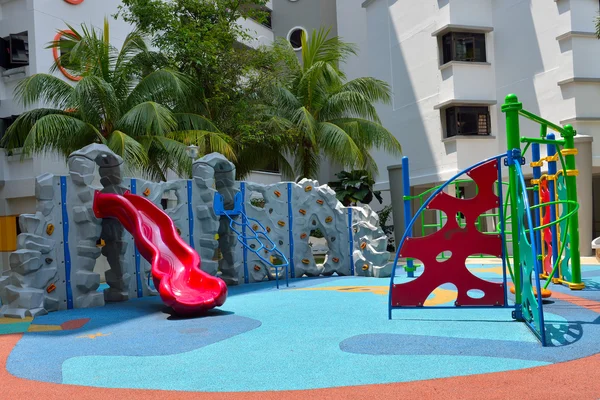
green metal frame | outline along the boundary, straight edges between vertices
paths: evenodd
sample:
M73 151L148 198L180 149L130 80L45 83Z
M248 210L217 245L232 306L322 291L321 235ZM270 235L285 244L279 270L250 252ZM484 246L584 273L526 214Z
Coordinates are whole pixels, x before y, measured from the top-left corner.
M575 131L571 125L559 126L528 111L524 110L516 95L510 94L506 98L501 110L506 114L507 151L517 150L521 152L521 143L526 143L523 154L532 143L545 144L553 144L559 147L557 152L561 162L566 190L566 199L561 198L563 205L563 212L559 220L552 223L564 225L562 231L564 238L561 248L561 255L566 246L568 250L564 259L555 260L555 268L560 264L563 269L570 259L570 271L563 273L563 279L570 278L570 282L577 285L581 285L581 271L579 245L579 230L576 176L567 173L576 169L575 154L568 154L563 157L560 147L566 150L575 149L574 142ZM540 124L540 138L532 138L520 137L519 116ZM514 166L509 166L509 191L512 198L516 198L517 190L516 172ZM521 294L522 290L520 274L514 274L513 279L516 295L516 303L521 304L522 298ZM558 132L563 140L547 140L546 136L548 128ZM521 260L519 246L513 246L513 265L518 265ZM516 203L511 205L511 215L519 215ZM512 229L513 236L517 237L518 231L517 224L513 224ZM558 203L552 202L539 205L541 206Z

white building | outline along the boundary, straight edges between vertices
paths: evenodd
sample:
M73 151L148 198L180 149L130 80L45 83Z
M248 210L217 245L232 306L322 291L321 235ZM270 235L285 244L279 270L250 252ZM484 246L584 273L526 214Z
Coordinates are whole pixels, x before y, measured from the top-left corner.
M383 123L396 135L411 163L411 185L430 187L446 180L459 171L479 161L506 151L505 120L500 108L507 94L516 93L526 109L556 123L573 125L578 133L578 191L580 203L580 229L582 255L591 255L590 240L600 234L600 175L594 178L594 192L599 204L593 208L592 175L600 173L600 70L597 66L600 59L600 41L596 39L594 22L599 10L599 1L593 0L338 0L338 32L345 40L361 43L361 53L344 67L350 76L369 75L387 81L393 90L393 105L378 107ZM380 171L378 186L385 190L390 188L386 168L394 178L401 160L383 153L375 155ZM539 136L538 125L521 121L522 135ZM395 213L396 227L403 220ZM401 197L393 200L399 206Z
M573 125L578 132L578 185L580 200L580 230L583 255L588 253L586 243L600 234L600 175L591 177L600 172L600 99L599 82L600 41L595 38L594 20L599 10L599 2L595 0L275 0L269 6L273 11L273 30L248 19L242 23L257 33L250 46L271 43L274 34L296 40L300 30L310 31L321 25L328 26L345 40L359 45L360 53L342 67L349 77L373 76L388 82L393 90L393 105L377 107L384 125L396 135L411 161L411 185L417 190L439 184L473 163L506 150L504 119L500 107L506 94L516 93L526 109L552 121ZM38 72L47 72L53 62L52 51L45 48L65 22L76 25L85 22L100 26L104 17L116 11L120 0L0 0L0 38L17 33L16 42L27 31L28 63L10 69L0 68L0 118L9 118L23 111L12 100L12 91L20 78ZM34 176L44 172L64 173L64 161L38 157L21 162L18 156L7 157L0 148L0 216L13 216L0 220L0 224L14 223L16 215L34 210ZM397 177L400 159L382 152L375 155L380 171L377 186L390 199L389 176ZM121 21L111 21L111 38L116 45L131 28ZM537 126L522 121L523 134L538 136ZM279 176L263 175L252 180L277 180ZM322 180L331 179L334 172L324 168ZM395 212L395 226L401 226L401 213ZM457 119L463 122L461 130L452 128ZM16 46L16 56L22 56L23 49ZM395 206L400 202L396 192Z
M53 50L46 48L60 30L67 29L66 23L78 28L83 22L101 28L105 17L109 17L111 31L111 43L119 48L126 35L132 30L130 25L122 21L110 18L117 12L121 0L0 0L0 63L0 138L8 125L24 110L13 98L13 90L20 80L35 73L48 73L54 62ZM34 180L36 176L48 172L60 175L68 172L63 158L37 155L21 161L20 154L9 155L0 148L0 270L8 268L8 253L15 249L16 223L19 214L35 212L35 191ZM270 28L252 20L242 20L241 25L254 33L254 40L244 44L253 47L269 44L273 42L273 33ZM280 174L258 172L252 175L251 180L264 183L276 182L280 180ZM71 82L66 75L59 72L55 74L66 81ZM272 7L270 1L267 5L268 11Z

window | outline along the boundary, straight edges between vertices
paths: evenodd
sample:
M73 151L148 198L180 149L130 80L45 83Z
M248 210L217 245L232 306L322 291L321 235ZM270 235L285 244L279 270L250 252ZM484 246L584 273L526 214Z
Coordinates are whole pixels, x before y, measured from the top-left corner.
M443 64L453 61L480 62L486 62L486 57L485 34L481 33L467 33L451 32L442 36L442 52Z
M288 39L294 50L299 51L297 50L301 50L302 46L302 33L306 34L306 32L303 28L299 27L298 27L291 29L288 35Z
M264 19L261 23L261 24L270 29L272 29L272 11L268 9L267 9L263 11L267 14L266 15Z
M490 116L488 107L457 106L448 108L445 110L446 116L446 137L451 137L459 135L490 135Z
M0 67L7 69L11 69L29 65L29 56L28 33L27 31L16 34L11 34L8 36L0 39Z
M6 131L12 124L16 120L18 116L14 115L8 117L0 118L0 140L5 135Z

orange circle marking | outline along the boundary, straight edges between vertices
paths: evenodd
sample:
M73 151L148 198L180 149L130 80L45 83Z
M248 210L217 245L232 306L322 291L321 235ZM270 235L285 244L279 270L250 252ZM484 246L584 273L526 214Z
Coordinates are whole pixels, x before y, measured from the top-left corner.
M65 68L60 65L59 60L59 51L58 47L53 47L52 50L54 59L59 69L64 76L73 81L79 81L83 78L80 76L75 76L69 73ZM61 37L65 34L69 34L74 35L74 32L71 30L62 30L57 33L54 38L54 42L59 41ZM74 4L79 4L84 0L64 0L70 2L80 1L77 3L71 3Z

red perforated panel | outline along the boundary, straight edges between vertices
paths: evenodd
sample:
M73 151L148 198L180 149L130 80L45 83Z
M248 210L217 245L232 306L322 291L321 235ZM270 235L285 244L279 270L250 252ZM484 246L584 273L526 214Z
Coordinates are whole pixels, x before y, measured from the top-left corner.
M552 254L553 250L552 245L552 233L550 227L547 227L542 230L542 246L544 246L545 253L543 260L543 267L545 275L551 275L553 267L552 260ZM548 183L546 179L540 180L540 202L545 203L550 202L550 193L548 187ZM542 209L541 225L545 225L550 223L550 206L544 206Z
M414 258L422 261L424 265L423 273L414 280L406 283L394 284L392 288L392 306L422 306L429 295L439 286L448 283L454 284L458 290L456 306L487 306L504 305L504 288L502 284L486 281L473 275L466 267L467 257L478 254L484 254L502 257L502 241L500 235L487 235L478 231L475 224L480 215L499 206L499 198L494 192L498 171L497 161L493 160L476 168L468 174L478 186L478 195L471 199L460 199L441 192L429 204L428 209L442 210L446 215L448 220L442 229L431 235L419 238L409 238L401 248L400 256ZM483 298L471 298L466 292L475 288L483 292ZM455 217L458 213L463 213L467 225L461 229ZM448 260L436 260L437 255L447 250L452 253Z

